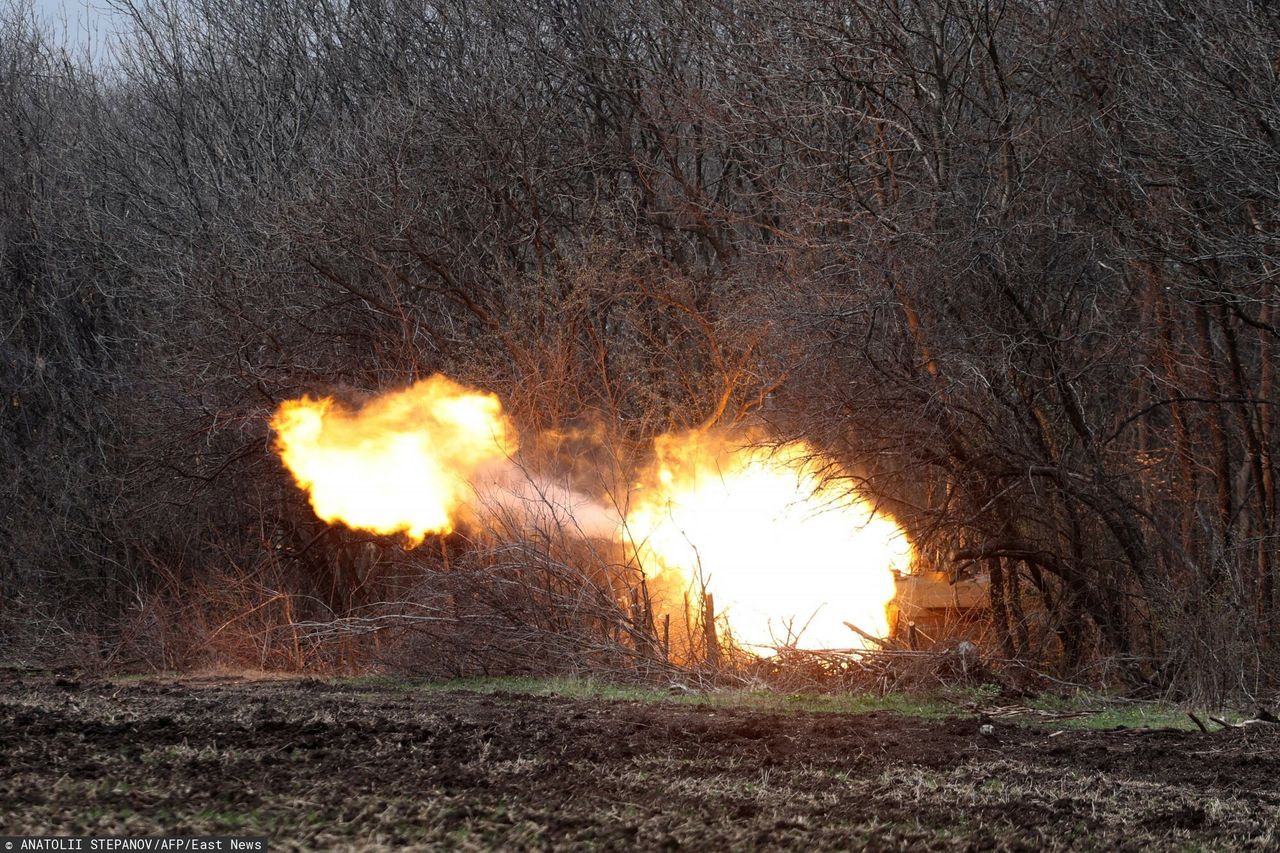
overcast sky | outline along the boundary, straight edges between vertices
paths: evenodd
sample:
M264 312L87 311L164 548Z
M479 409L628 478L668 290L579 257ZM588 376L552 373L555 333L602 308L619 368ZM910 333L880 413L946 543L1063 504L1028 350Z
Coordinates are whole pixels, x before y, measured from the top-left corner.
M96 60L104 57L104 52L108 46L112 35L121 29L121 17L111 9L104 0L32 0L37 16L50 32L60 37L65 34L78 54L85 47L92 48ZM2 4L8 0L0 0Z

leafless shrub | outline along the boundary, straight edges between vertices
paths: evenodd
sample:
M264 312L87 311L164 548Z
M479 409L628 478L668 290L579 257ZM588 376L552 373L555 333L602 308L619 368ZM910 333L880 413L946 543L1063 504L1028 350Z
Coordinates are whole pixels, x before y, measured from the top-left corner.
M386 650L353 638L391 624L440 671L652 666L652 627L636 627L637 568L553 530L450 539L432 556L317 524L272 457L264 420L280 400L304 391L379 390L440 370L500 393L533 442L528 452L574 471L599 497L620 496L657 432L755 420L781 439L804 435L908 527L926 564L991 577L990 646L1001 656L1109 678L1185 696L1258 691L1276 665L1276 424L1278 25L1274 12L1241 0L1147 0L1121 10L1106 4L643 2L635 4L303 3L250 0L126 0L116 6L127 33L101 66L75 62L40 32L28 7L10 4L0 27L0 335L1 621L11 654L88 636L93 657L179 667L213 656L260 666L360 665ZM697 607L681 627L694 653Z

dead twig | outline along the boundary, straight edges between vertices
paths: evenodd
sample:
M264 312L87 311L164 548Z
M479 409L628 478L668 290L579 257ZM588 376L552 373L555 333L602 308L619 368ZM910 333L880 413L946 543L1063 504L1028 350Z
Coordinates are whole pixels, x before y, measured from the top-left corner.
M863 630L857 626L845 620L843 624L851 630L869 642L874 643L882 648L888 648L892 644L890 640L876 637Z

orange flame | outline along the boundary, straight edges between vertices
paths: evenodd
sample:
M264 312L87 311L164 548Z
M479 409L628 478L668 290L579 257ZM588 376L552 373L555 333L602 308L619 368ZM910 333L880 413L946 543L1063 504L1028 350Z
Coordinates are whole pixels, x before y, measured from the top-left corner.
M430 534L450 533L461 519L484 526L495 508L522 512L537 521L571 522L583 535L615 536L648 572L661 610L665 591L668 611L684 590L704 581L736 640L763 652L783 642L810 648L862 647L864 641L843 624L847 621L876 636L888 633L886 608L894 594L893 570L909 571L913 547L895 521L843 486L835 465L799 441L774 449L734 445L705 433L660 436L655 442L657 462L622 513L560 486L548 486L512 462L518 439L496 396L468 389L438 374L403 390L386 393L353 410L328 397L283 402L271 420L278 452L320 519L382 534L403 533L414 546ZM538 513L538 502L551 502L553 513Z
M804 648L863 648L865 642L843 623L847 621L875 636L886 636L888 629L886 608L894 594L893 570L908 571L912 558L912 545L895 521L823 474L836 473L834 464L800 441L775 449L730 446L699 433L657 439L658 462L647 488L642 488L626 514L624 537L632 553L649 573L659 575L658 587L669 588L672 573L688 588L701 576L737 641L767 654L769 646L793 642Z
M472 482L480 467L506 459L516 448L516 437L495 395L470 390L438 374L403 390L384 394L354 411L329 398L303 398L282 403L270 423L277 435L276 449L299 486L308 492L313 509L322 520L382 534L402 533L415 545L430 533L450 533L473 493Z

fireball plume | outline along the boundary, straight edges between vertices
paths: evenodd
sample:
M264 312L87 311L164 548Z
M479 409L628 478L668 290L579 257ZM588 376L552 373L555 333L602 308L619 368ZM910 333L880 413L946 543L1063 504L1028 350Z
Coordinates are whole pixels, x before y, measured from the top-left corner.
M435 375L401 391L383 394L355 411L330 398L303 398L282 403L270 423L277 436L276 449L299 486L308 493L313 509L322 520L383 534L403 533L415 545L430 533L450 533L473 496L472 480L483 465L505 461L516 448L516 435L495 395L469 390L443 376Z
M511 522L531 530L555 529L590 538L609 538L644 568L659 608L672 612L686 590L705 584L736 641L764 652L781 643L816 648L862 647L863 641L845 626L846 621L881 637L888 632L886 607L894 595L893 570L909 571L913 547L894 520L845 487L834 463L799 441L775 449L731 444L723 437L701 432L661 436L655 440L656 461L621 508L607 505L574 490L572 485L529 471L513 458L519 442L497 396L468 389L438 374L403 390L388 392L353 410L330 398L303 398L282 403L271 421L278 453L321 520L382 534L402 533L414 546L430 534L450 533L461 520L478 527L511 530Z
M776 644L796 642L807 648L862 648L865 643L843 623L849 622L878 637L888 634L886 608L894 594L893 570L909 570L913 547L897 524L858 495L824 477L834 466L800 441L775 449L730 446L715 438L695 433L657 439L658 461L646 487L641 488L626 515L625 538L633 555L668 590L675 578L687 588L703 581L738 642L764 651Z

